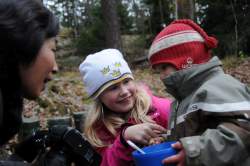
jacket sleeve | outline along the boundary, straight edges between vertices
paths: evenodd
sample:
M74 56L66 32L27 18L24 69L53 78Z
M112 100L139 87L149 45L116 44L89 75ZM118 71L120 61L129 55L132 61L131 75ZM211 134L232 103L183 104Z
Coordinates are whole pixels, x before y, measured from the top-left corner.
M239 165L244 166L250 165L250 120L248 117L250 117L250 113L245 112L244 114L246 117L242 118L230 117L222 118L217 128L213 129L207 129L201 136L197 136L185 137L180 140L185 150L186 154L186 161L187 165L191 165L193 166L200 165L198 166L205 165L222 166L230 164L231 165Z
M107 147L103 148L97 148L97 152L102 156L102 162L100 166L128 166L133 165L132 154L133 149L128 146L124 145L121 141L120 133L115 140L114 143Z

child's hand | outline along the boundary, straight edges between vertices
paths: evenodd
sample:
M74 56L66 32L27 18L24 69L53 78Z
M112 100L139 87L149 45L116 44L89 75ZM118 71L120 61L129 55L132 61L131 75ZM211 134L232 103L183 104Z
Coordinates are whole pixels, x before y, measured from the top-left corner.
M179 151L178 154L172 156L164 159L162 162L162 163L166 165L176 163L177 166L185 166L185 152L181 143L179 142L174 143L176 144L172 144L172 147L177 150Z
M144 145L148 145L149 144L151 139L154 138L159 137L159 135L166 132L166 129L161 126L157 124L151 123L144 123L135 125L129 127L125 130L124 135L123 134L125 140L130 140L136 143Z

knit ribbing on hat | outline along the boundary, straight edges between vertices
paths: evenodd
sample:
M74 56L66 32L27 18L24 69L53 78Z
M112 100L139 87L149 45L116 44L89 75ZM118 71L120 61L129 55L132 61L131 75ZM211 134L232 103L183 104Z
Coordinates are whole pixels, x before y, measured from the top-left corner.
M187 19L182 19L180 20L176 20L171 23L172 24L180 24L180 23L189 25L190 26L196 31L205 39L205 43L206 45L209 49L216 48L218 44L218 40L215 38L211 36L208 36L206 32L195 23L191 20Z
M171 64L178 70L184 69L190 67L192 67L188 65L198 64L207 62L210 58L210 52L206 49L204 44L200 42L190 42L188 43L174 46L167 49L163 49L157 52L149 59L151 64L153 67L158 64L165 63Z
M182 31L175 33L164 36L154 41L149 51L149 58L154 54L164 49L165 49L178 45L190 42L204 42L204 40L200 35L200 34L195 31L189 30L185 31Z
M183 19L185 20L178 20L174 21L169 25L162 30L155 38L149 50L148 58L150 62L153 67L157 64L164 63L168 63L176 67L178 70L190 67L194 64L200 64L206 62L210 59L210 49L217 47L217 40L214 38L207 35L205 31L191 20Z

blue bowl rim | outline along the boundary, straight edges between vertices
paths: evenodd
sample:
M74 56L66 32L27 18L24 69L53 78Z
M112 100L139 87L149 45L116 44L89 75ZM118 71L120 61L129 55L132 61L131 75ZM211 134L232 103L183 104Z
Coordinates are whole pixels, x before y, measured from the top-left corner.
M166 151L168 149L172 149L171 146L171 144L175 143L177 141L168 141L158 144L147 146L141 149L143 150L154 147L164 144L169 144L170 145L169 148L165 149L163 149L156 151L150 152L146 152L146 154L143 154L136 150L132 152L134 156L135 154L137 156L141 155L146 156L147 155L151 155L155 153L160 153L158 152Z

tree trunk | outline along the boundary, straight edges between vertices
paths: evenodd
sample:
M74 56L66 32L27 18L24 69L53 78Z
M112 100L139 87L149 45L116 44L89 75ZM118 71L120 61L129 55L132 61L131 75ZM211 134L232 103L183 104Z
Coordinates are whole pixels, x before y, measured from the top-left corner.
M160 13L161 25L163 27L165 27L164 19L163 8L162 4L162 0L159 0L159 9Z
M235 31L235 55L238 56L239 55L238 48L238 42L239 44L238 37L238 21L234 5L236 4L235 0L233 3L232 1L234 0L231 0L230 3L232 10L233 15L235 23L234 29Z
M194 19L195 8L194 7L194 1L192 0L175 0L176 10L176 19L186 19L186 18L190 19Z
M90 23L92 20L92 18L90 13L91 9L90 4L90 0L86 0L84 6L84 16L86 17L85 20L91 20ZM84 23L85 25L85 22Z
M104 27L105 38L106 44L105 42L106 47L111 48L116 48L121 50L121 40L120 29L120 25L117 12L117 4L116 0L101 0L102 14L103 12L104 22ZM100 28L102 28L101 26Z

